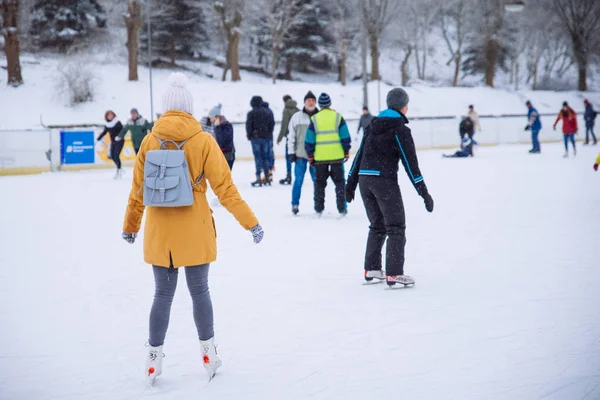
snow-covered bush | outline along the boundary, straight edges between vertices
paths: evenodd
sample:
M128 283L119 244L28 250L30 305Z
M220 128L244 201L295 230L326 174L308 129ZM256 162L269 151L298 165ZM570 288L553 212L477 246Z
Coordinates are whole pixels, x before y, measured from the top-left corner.
M72 61L63 63L58 66L58 76L57 89L62 93L67 95L72 106L94 100L94 98L97 78L94 73L91 65L85 63L80 61Z

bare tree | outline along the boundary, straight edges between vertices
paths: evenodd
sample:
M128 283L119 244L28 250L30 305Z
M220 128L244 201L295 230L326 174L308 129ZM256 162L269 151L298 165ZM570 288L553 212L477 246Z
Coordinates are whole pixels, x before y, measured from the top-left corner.
M597 0L553 0L553 10L561 19L566 30L571 38L573 55L577 64L579 77L578 78L578 89L582 91L587 91L587 74L589 65L590 57L596 44L600 41L598 37L600 34L600 2Z
M307 13L302 0L276 0L267 14L267 22L269 27L271 39L272 61L272 81L276 84L279 56L284 42L289 39L289 35L293 27L301 21L305 17Z
M336 46L336 55L339 71L339 80L344 87L347 82L347 62L351 45L359 28L359 24L356 18L356 13L352 12L356 9L356 2L353 0L334 0L332 7L331 25Z
M468 31L467 24L467 12L474 3L470 0L454 0L444 4L440 14L440 20L442 33L451 56L446 65L450 65L454 61L454 73L452 81L452 86L456 87L459 83L460 70L462 62L464 45Z
M393 17L393 10L389 0L360 0L362 22L368 34L371 54L371 80L380 80L379 63L380 52L379 47L382 34L389 25Z
M227 42L226 57L226 61L223 72L222 79L225 82L227 73L231 68L231 81L241 81L239 62L239 45L241 37L241 33L240 26L242 23L245 4L245 0L223 0L214 2L214 8L220 17L223 31Z
M3 29L2 29L5 41L5 53L7 61L8 84L15 87L20 86L23 82L20 63L20 47L18 26L19 14L19 0L1 0L0 4L2 11Z
M127 30L127 44L129 63L129 81L137 81L138 79L139 40L139 30L142 24L141 11L141 4L136 0L131 0L128 5L128 12L124 15L124 19Z
M411 1L408 8L413 21L415 22L413 34L416 38L414 48L418 75L419 79L424 80L426 76L427 58L430 49L429 42L429 36L431 31L431 27L437 14L439 3L435 0L422 0L417 3Z

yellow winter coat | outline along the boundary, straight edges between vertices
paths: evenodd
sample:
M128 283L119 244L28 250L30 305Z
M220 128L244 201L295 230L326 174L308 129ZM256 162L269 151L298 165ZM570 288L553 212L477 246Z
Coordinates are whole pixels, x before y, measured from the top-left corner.
M247 230L257 225L258 221L249 207L242 199L232 180L230 170L221 150L213 137L202 130L202 125L190 115L179 111L168 111L157 120L151 133L144 138L135 164L133 181L124 222L123 231L129 233L137 233L140 228L144 211L143 198L143 172L146 152L159 149L159 143L157 138L179 142L189 139L183 148L188 165L191 179L194 180L204 172L204 177L194 189L194 205L187 207L148 207L146 218L144 238L144 260L149 264L167 267L195 266L215 261L217 256L216 231L212 214L206 197L207 179L221 203L238 221Z
M596 164L600 164L600 152L596 160Z

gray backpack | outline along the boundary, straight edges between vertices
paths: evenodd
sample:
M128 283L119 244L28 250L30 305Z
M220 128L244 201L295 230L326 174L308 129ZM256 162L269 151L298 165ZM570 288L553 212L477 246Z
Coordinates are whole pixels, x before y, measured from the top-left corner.
M190 206L194 204L193 188L200 182L204 174L200 175L193 185L189 173L187 162L182 148L189 139L184 141L179 144L170 140L163 140L156 138L160 144L159 150L152 150L147 152L144 167L144 205L156 207L179 207ZM166 144L170 142L176 146L176 150L171 150L167 148Z

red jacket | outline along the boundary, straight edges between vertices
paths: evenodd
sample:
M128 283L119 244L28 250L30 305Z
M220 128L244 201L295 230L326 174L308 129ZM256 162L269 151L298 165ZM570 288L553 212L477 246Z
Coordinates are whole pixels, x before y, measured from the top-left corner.
M562 130L564 134L572 134L578 131L577 115L575 111L569 108L569 116L564 116L561 111L558 116L553 126L556 127L557 123L562 119L563 123Z

